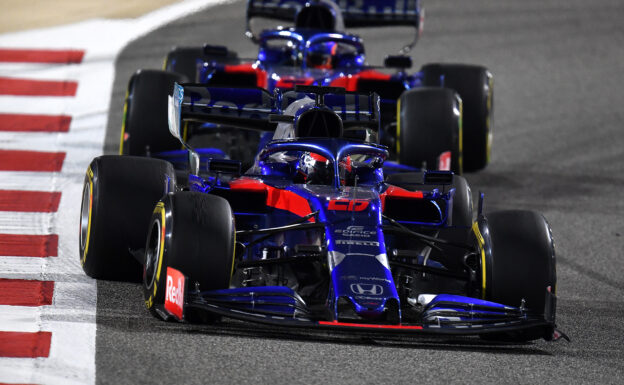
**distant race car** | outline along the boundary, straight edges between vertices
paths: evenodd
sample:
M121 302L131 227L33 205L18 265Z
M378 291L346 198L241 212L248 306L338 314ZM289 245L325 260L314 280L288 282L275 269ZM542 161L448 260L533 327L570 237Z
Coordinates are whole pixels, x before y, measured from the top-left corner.
M150 98L152 103L162 100L174 82L190 81L213 86L238 87L260 87L271 91L292 89L296 84L340 87L362 93L375 92L381 96L381 127L377 141L388 146L391 160L398 161L404 171L423 168L449 170L459 173L478 170L486 167L490 157L493 105L493 76L485 67L459 64L427 64L414 74L406 71L412 66L411 57L404 55L386 57L386 70L365 64L365 53L362 38L343 32L346 27L412 25L420 36L423 13L419 0L382 0L357 3L349 1L309 0L280 1L249 0L247 11L248 34L259 46L257 59L240 59L237 54L222 46L180 47L171 51L165 61L164 71L140 71L130 79L127 102L128 117L125 123L121 147L122 154L143 155L147 146L158 151L176 149L179 145L161 129L159 135L135 138L133 118L145 119L145 113L133 111L133 98ZM257 18L269 18L293 23L294 27L270 29L257 34L251 32L251 22ZM256 153L259 138L235 138L236 146L220 145L239 153ZM189 125L187 132L192 135L195 125ZM150 121L164 121L153 114ZM245 159L248 165L253 159Z
M225 88L176 83L167 105L169 131L186 149L152 154L152 157L102 156L94 159L88 168L83 191L79 244L82 267L90 277L117 280L136 279L142 275L146 307L158 318L204 323L223 317L283 326L355 330L378 333L390 332L477 335L487 338L521 341L560 338L555 326L556 290L555 253L551 230L542 215L528 211L503 211L484 215L482 194L474 222L471 192L464 178L447 171L425 171L384 175L384 164L390 153L385 146L352 138L354 131L368 130L373 136L379 129L380 110L377 95L350 93L341 88L298 86L292 91L270 93L263 89ZM194 149L184 138L183 127L188 120L268 132L273 136L256 155L252 168L242 170L240 161L212 157L214 150Z

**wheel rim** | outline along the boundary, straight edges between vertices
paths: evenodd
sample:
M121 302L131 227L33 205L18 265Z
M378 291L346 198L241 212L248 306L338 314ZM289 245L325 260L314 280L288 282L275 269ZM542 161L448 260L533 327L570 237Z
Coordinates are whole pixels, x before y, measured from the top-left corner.
M91 209L90 205L91 189L90 184L86 183L83 190L83 194L81 206L80 227L80 244L81 250L85 250L88 233L89 225L90 209Z
M161 238L161 224L159 219L155 219L152 224L148 238L147 248L145 254L145 268L144 278L147 289L150 289L154 283L156 276L160 256Z

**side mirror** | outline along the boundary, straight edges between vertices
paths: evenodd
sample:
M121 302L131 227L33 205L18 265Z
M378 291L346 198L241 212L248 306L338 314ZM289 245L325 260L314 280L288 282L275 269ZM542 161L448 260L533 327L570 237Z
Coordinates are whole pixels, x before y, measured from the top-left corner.
M399 55L393 56L392 55L386 57L384 61L384 66L388 68L392 68L405 69L412 67L412 60L410 56Z

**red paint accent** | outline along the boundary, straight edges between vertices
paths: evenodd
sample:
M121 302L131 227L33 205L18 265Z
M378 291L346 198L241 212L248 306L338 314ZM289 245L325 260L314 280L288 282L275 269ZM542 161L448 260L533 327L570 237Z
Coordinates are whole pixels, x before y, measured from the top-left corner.
M262 88L267 88L268 77L267 76L267 72L252 63L242 63L244 64L232 65L225 65L223 70L227 73L255 73L256 77L256 86Z
M0 234L0 256L41 257L56 257L58 254L58 234L40 235L4 234Z
M301 217L308 215L312 212L307 199L306 199L291 191L276 188L265 184L260 180L252 178L240 178L230 183L230 188L233 190L244 190L258 192L266 191L267 195L266 204L267 206L288 211ZM313 218L308 219L313 222Z
M452 155L451 151L447 151L442 153L441 153L439 157L438 158L438 170L446 171L450 171L451 169L451 160Z
M230 188L234 190L245 190L250 191L263 192L267 190L267 185L257 179L242 177L244 178L237 179L230 182Z
M346 76L342 76L331 81L330 85L334 87L340 87L345 88L346 91L355 91L357 88L357 75L348 75Z
M61 152L41 152L31 151L9 150L0 150L0 171L25 171L48 172L60 172L65 158L65 153Z
M271 207L288 211L302 217L307 215L312 212L309 205L308 200L291 191L274 188L269 186L267 200L267 205ZM313 217L309 219L313 222Z
M314 82L314 78L300 78L293 76L285 76L279 78L276 83L275 87L282 89L292 89L296 85L310 85Z
M372 70L366 70L357 74L359 79L376 80L388 81L392 78L390 74L386 74L378 71Z
M46 331L34 332L36 333L24 332L0 332L0 357L27 358L48 357L49 355L52 333Z
M394 325L387 325L371 324L349 323L334 321L330 322L326 321L319 321L318 324L321 325L333 326L348 327L370 328L379 329L391 329L414 330L423 330L422 326L416 326Z
M61 192L22 191L8 190L0 190L0 211L34 212L57 212L61 196Z
M242 63L244 64L230 65L225 65L224 68L225 72L230 73L254 73L256 72L256 68L254 68L253 64L249 63Z
M81 63L86 52L82 50L58 50L36 49L0 49L0 62L41 63L75 64Z
M365 200L357 199L353 200L345 199L333 199L329 201L328 210L341 211L353 211L357 212L365 210L369 206L369 201Z
M71 116L35 115L21 114L0 114L0 131L27 132L68 132L71 121Z
M45 281L14 279L0 279L0 293L3 293L0 297L0 305L21 306L36 306L51 305L54 291L54 281Z
M321 155L316 153L309 153L310 157L316 161L325 162L327 162L328 159Z
M409 191L399 187L395 186L389 186L384 193L380 194L381 201L382 205L382 212L385 207L385 201L388 196L396 198L407 199L422 199L424 196L422 191Z
M78 83L74 81L55 81L41 80L19 79L14 78L0 77L0 95L31 96L75 96L76 94Z
M330 85L334 87L343 87L347 91L358 91L358 82L360 79L371 80L388 81L391 79L391 75L380 72L373 70L366 70L359 73L351 75L342 76L333 80Z
M185 281L184 275L179 271L171 267L167 267L165 301L164 305L166 310L171 314L175 316L178 320L182 320L183 316Z

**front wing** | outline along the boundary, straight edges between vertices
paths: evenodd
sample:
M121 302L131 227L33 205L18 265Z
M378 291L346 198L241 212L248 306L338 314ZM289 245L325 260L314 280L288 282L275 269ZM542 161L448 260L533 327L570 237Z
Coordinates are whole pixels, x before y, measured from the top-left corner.
M423 309L421 317L424 322L404 324L382 324L334 321L323 315L308 308L303 300L291 288L276 286L267 286L205 291L201 292L198 287L189 291L184 278L174 278L171 288L167 282L165 306L156 310L164 320L174 319L183 322L189 309L198 310L239 320L286 327L350 330L379 333L426 334L455 335L479 335L491 333L516 332L530 329L541 330L545 339L556 338L557 333L554 322L555 295L550 294L544 314L531 314L522 309L466 297L451 295L438 295ZM168 268L168 275L174 269Z

